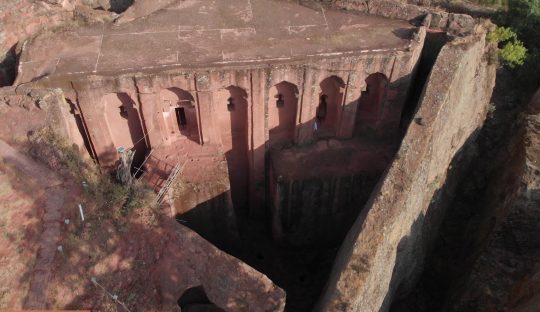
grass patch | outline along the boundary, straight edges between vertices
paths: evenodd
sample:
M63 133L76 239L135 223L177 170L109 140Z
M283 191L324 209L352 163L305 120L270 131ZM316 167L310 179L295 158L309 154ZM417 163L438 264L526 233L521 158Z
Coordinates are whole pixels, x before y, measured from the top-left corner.
M81 184L85 183L84 191L85 201L90 202L96 206L93 212L94 216L89 215L89 218L108 219L119 225L125 223L127 218L135 211L152 219L157 220L153 201L154 197L153 191L149 189L141 182L136 180L128 185L122 185L109 174L102 172L95 162L84 159L79 151L78 146L69 144L51 128L46 127L30 135L31 155L47 164L53 170L65 176L69 176Z

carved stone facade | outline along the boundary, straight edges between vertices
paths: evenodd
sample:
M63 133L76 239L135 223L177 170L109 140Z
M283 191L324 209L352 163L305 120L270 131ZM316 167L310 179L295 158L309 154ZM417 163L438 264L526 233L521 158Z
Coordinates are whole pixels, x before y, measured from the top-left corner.
M305 145L322 138L351 139L356 131L358 136L366 135L375 139L396 136L402 110L421 46L421 41L414 50L388 53L379 53L312 61L306 64L278 64L262 67L218 69L140 76L120 77L73 81L66 93L78 96L69 99L78 105L95 155L102 166L112 166L117 159L116 150L120 147L135 149L140 162L151 149L178 144L216 145L220 147L227 157L232 184L239 187L243 201L251 194L250 203L258 203L264 194L265 160L268 150L277 145ZM326 101L325 113L321 112L322 101ZM261 188L251 190L248 186Z
M39 78L38 84L49 87L61 87L73 106L90 153L104 167L113 167L118 158L118 149L131 149L135 151L134 171L141 170L154 187L160 188L176 163L183 166L183 184L205 186L205 195L190 197L189 204L176 200L174 214L182 215L213 200L224 203L224 218L234 218L232 211L262 218L270 206L273 220L282 220L278 189L284 190L280 181L290 183L306 181L319 171L325 173L319 177L323 183L356 177L368 181L367 191L390 160L383 145L395 146L403 109L425 39L426 26L415 27L406 22L327 9L321 6L304 6L289 2L257 1L234 0L227 4L202 1L179 2L149 16L125 24L83 28L52 38L38 38L22 52L18 84ZM297 162L300 156L306 164L322 153L331 158L340 153L356 156L341 163L335 158L315 168ZM337 227L347 227L342 220L353 218L357 211L342 214L333 221ZM274 223L276 237L282 236L284 227L279 221ZM327 201L338 202L339 191L325 197ZM350 140L341 148L333 148L331 142ZM215 183L228 176L225 188ZM340 212L349 200L332 208ZM305 227L309 230L315 224L308 222ZM236 227L232 221L227 231ZM279 165L271 157L283 161ZM224 158L228 166L220 165ZM382 142L378 148L373 142Z

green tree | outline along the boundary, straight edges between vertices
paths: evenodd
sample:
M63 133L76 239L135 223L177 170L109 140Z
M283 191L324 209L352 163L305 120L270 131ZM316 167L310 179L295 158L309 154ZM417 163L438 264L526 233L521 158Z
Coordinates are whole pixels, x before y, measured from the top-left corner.
M519 66L523 65L527 54L527 49L523 45L521 41L516 41L514 42L508 42L499 50L499 54L504 63L505 64L512 68L516 67L518 64Z
M517 34L517 37L522 41L523 45L528 51L524 61L524 66L515 69L517 75L521 85L532 89L537 88L540 81L540 0L508 0L508 10L499 14L495 18L495 22L499 25L507 27ZM515 46L509 46L505 52L501 52L508 56L512 57L521 54L520 49Z
M527 54L527 49L524 47L522 42L518 40L516 33L509 28L505 27L498 27L492 32L487 35L487 39L491 42L496 42L499 46L499 56L503 63L504 64L512 68L523 65Z

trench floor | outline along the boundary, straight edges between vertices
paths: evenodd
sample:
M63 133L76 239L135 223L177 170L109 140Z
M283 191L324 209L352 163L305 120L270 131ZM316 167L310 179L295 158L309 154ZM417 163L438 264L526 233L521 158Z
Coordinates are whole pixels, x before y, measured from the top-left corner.
M240 234L241 250L239 254L235 256L266 275L276 284L285 290L287 295L286 312L303 312L311 311L316 303L328 278L338 247L329 248L319 247L313 247L301 249L296 248L292 249L282 247L273 242L269 225L262 221L252 219L245 216L239 216L237 220Z

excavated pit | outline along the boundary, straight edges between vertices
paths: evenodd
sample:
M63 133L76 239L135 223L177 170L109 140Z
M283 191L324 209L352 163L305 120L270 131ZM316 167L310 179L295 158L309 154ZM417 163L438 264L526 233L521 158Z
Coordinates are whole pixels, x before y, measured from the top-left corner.
M259 301L281 312L286 297L285 311L451 311L454 298L475 294L474 286L463 287L475 263L489 236L507 211L491 193L503 192L506 206L518 187L522 159L512 125L498 123L496 119L517 120L518 107L501 105L495 97L496 109L482 129L477 129L483 120L486 95L491 89L490 44L484 41L486 25L468 17L405 4L389 7L376 1L326 1L316 2L268 0L170 0L153 2L109 0L92 12L117 20L32 35L33 30L17 36L17 40L32 37L16 54L13 47L0 64L0 86L16 84L15 92L31 90L31 103L8 101L6 130L20 121L39 124L46 110L46 124L55 125L105 170L117 167L118 150L130 149L136 154L131 171L167 202L162 211L183 226L170 222L177 230L161 258L158 282L147 289L185 311L221 311L264 306ZM48 100L35 89L49 89L61 99L57 107L45 107ZM228 254L238 258L224 264L222 257ZM191 242L211 248L195 249ZM448 38L462 37L447 45ZM437 57L444 45L444 57Z
M416 26L404 21L303 6L287 1L278 6L270 0L251 1L250 14L236 14L247 5L244 0L234 0L227 4L194 0L177 3L144 18L116 25L91 26L60 34L58 38L39 38L23 51L18 82L23 83L37 79L41 86L62 88L77 120L72 130L81 133L81 142L102 167L112 168L117 160L117 148L132 148L135 152L134 169L144 164L141 179L157 192L164 190L170 195L170 216L198 233L213 244L265 274L287 293L286 311L311 311L320 297L341 244L392 161L415 111L431 69L447 37L443 31L426 31L426 26ZM210 304L202 295L198 304ZM267 10L275 10L273 18L268 17Z
M234 205L234 185L231 186L232 195L215 190L202 192L220 194L201 204L185 213L176 213L176 221L192 229L221 249L238 258L264 274L287 292L286 311L312 311L326 284L338 250L352 224L359 214L381 176L391 162L400 142L400 137L384 142L370 142L359 138L342 141L324 138L307 146L295 147L287 144L286 133L281 145L269 151L268 161L265 172L268 187L265 191L267 195L266 206L257 208ZM405 131L411 120L432 67L440 50L448 39L444 32L433 32L428 34L419 60L417 73L411 86L401 119L401 128ZM350 209L338 219L329 215L322 220L317 217L302 225L298 220L303 217L302 209L296 209L299 205L309 210L320 209L325 196L341 200L341 206ZM272 192L276 193L276 187L289 190L278 197L290 205L289 212L284 214L283 219L276 221L274 209L276 204L270 200ZM215 226L228 218L221 211L234 211L235 222L226 226ZM228 173L231 185L235 179L230 159L225 156L223 160L228 162ZM249 212L262 208L265 212L263 216L252 216ZM237 201L244 203L249 201L250 194L243 194ZM184 201L177 200L174 209L181 212ZM338 190L349 196L344 198L332 193ZM276 233L276 227L281 227L280 221L289 224ZM334 226L321 230L322 221ZM191 184L191 189L207 188ZM223 175L223 167L214 177ZM174 197L185 198L185 193ZM365 169L363 164L370 164ZM319 175L327 178L318 179ZM205 179L206 184L212 179ZM187 184L180 182L183 187Z
M231 194L227 188L228 181L233 181L231 170L227 178L226 157L222 156L221 164L205 176L196 177L194 173L200 168L202 159L196 159L187 165L183 175L179 177L174 188L174 205L170 208L176 212L176 220L195 231L219 248L240 259L268 277L287 292L286 311L311 311L315 304L326 282L337 251L350 226L362 208L382 173L390 162L397 147L396 143L376 144L356 139L347 141L323 140L308 146L273 150L269 163L279 162L280 166L273 164L267 175L267 180L276 180L275 173L288 174L287 179L280 175L280 183L268 183L289 191L278 193L279 202L267 202L267 206L254 209L266 211L263 217L255 217L249 214L253 207L234 206L234 185ZM292 170L294 164L315 174L298 176L300 169ZM331 208L339 211L329 215L323 211ZM239 197L240 202L247 202L249 197ZM276 212L276 205L287 211ZM370 164L369 169L363 164ZM291 202L287 206L283 202Z
M349 215L345 221L327 220L329 224L335 223L343 226L336 233L322 232L318 235L311 235L312 239L303 239L311 232L318 232L317 228L311 223L304 224L304 228L294 234L295 239L285 240L276 237L271 216L270 207L266 207L267 218L252 218L243 210L235 208L236 224L227 228L211 226L220 223L216 219L227 205L226 196L221 196L221 200L214 198L185 213L176 216L178 222L192 229L221 249L238 258L269 277L275 283L286 291L287 295L286 311L311 311L317 300L326 282L337 251L358 210ZM365 184L363 175L343 178L341 182L347 186L347 190L361 195L349 199L348 205L361 208L366 201L374 185L383 171L378 171L369 175L369 183ZM311 197L322 191L321 185L325 182L312 180L300 184ZM332 234L331 239L324 240L324 234ZM295 222L294 217L287 222Z

